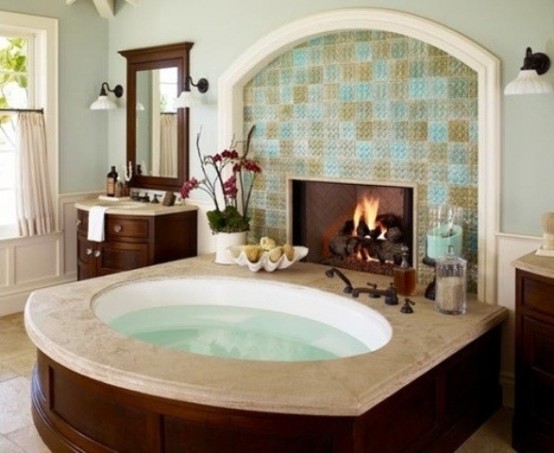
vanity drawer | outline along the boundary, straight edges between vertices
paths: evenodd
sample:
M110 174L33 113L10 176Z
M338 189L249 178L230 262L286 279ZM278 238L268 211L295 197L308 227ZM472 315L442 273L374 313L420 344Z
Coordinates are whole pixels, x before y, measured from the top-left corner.
M149 225L150 223L148 219L138 217L134 218L115 216L108 216L106 220L106 238L109 239L128 238L143 239L147 239L149 234Z
M523 307L549 315L554 315L554 285L551 280L538 276L522 273L521 284L521 303Z

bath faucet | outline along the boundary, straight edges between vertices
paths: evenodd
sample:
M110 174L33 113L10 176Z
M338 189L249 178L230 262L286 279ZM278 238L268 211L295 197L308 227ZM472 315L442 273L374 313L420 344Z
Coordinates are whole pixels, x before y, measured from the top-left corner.
M325 270L325 275L330 278L333 278L336 274L346 285L343 291L345 293L349 294L353 292L353 288L351 283L349 279L340 271L336 268L333 267L326 271Z
M399 303L398 300L397 292L396 288L392 282L390 283L388 288L384 290L377 289L377 284L373 283L367 282L368 288L359 292L367 292L370 298L377 298L381 297L381 295L385 296L385 304L390 305L396 305Z

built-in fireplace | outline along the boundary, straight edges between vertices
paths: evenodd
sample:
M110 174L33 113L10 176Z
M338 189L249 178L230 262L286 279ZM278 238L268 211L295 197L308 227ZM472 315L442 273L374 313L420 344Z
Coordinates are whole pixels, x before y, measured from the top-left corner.
M394 265L400 262L403 244L411 251L416 250L414 240L414 187L402 185L379 183L379 184L291 178L289 182L290 194L289 201L290 223L293 243L306 245L309 249L307 261L338 267L392 276ZM412 252L409 259L412 263Z

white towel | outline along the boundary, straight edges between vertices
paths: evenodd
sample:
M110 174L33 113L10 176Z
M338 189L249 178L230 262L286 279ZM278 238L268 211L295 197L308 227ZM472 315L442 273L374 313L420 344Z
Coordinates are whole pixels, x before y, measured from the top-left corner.
M109 207L99 206L94 206L89 209L88 228L88 233L87 237L89 241L104 242L104 221L105 213Z

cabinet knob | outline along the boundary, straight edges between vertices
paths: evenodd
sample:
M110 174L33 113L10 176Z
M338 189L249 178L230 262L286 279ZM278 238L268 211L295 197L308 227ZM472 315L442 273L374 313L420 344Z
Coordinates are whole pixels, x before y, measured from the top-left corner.
M93 251L92 252L92 248L86 248L85 252L87 256L91 255Z
M82 224L82 220L80 219L76 219L75 224L77 227L81 225Z
M98 250L97 249L94 253L94 257L97 258L101 255L101 252Z
M114 224L113 230L114 232L118 233L122 231L122 226L118 224L116 224L115 226Z

